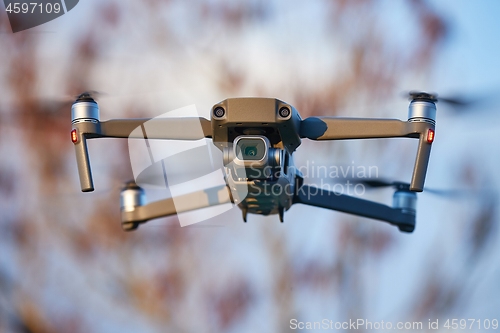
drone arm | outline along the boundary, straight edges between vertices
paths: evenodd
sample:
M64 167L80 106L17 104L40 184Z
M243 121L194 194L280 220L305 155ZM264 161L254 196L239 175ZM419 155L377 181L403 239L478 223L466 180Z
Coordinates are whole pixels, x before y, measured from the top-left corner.
M91 171L87 145L86 140L86 136L84 133L76 134L77 143L75 141L75 147L79 177L82 191L85 192L93 191L94 189L93 181Z
M159 139L196 140L212 137L211 126L210 121L204 118L170 118L138 119L119 119L100 122L96 120L78 122L73 124L71 135L75 148L82 192L88 192L94 190L89 156L86 141L87 139L107 137L122 138Z
M410 186L410 190L420 192L423 190L425 179L434 133L434 124L424 121L407 122L395 119L367 119L361 118L357 119L347 118L325 117L311 117L302 121L300 128L300 136L314 140L332 140L355 139L385 138L402 137L419 138L419 144Z
M429 140L428 133L427 131L423 133L420 133L419 142L414 168L410 185L410 190L413 191L422 192L424 187L425 179L426 174L430 157L432 142L428 142ZM434 127L432 126L432 132Z
M94 190L92 175L91 171L90 162L86 140L90 138L96 137L96 133L98 132L99 124L96 122L81 122L72 125L71 139L75 146L76 157L81 187L82 192L89 192Z
M149 220L168 216L189 211L232 202L230 190L224 185L204 190L195 192L175 197L176 198L169 198L147 204L143 206L137 206L132 209L126 210L122 210L122 224L135 224L147 222Z
M306 185L302 185L294 197L294 204L299 203L338 211L388 222L393 225L398 226L401 231L412 232L415 226L415 214L403 211L402 209L397 209L378 203L337 193Z
M314 140L331 140L354 139L383 138L408 136L408 130L410 130L407 125L409 123L394 119L343 118L339 117L309 117L302 121L300 128L300 136Z
M104 121L100 123L100 129L99 136L102 137L154 139L194 140L206 138L211 138L212 134L211 125L209 120L201 117L193 117L191 118L180 118L126 119L120 119Z

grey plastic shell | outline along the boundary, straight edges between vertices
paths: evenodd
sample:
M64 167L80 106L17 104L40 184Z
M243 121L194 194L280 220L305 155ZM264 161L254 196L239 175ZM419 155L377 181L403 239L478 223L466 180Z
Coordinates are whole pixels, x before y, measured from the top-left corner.
M273 147L286 149L291 154L302 143L299 135L301 119L300 115L294 107L284 102L274 98L230 98L220 102L213 106L211 113L211 118L213 138L214 145L222 150L230 143L234 142L235 138L241 135L262 135L268 138ZM224 117L220 118L214 116L214 110L218 108L222 108L226 111ZM286 108L290 110L290 114L286 117L280 116L279 109Z

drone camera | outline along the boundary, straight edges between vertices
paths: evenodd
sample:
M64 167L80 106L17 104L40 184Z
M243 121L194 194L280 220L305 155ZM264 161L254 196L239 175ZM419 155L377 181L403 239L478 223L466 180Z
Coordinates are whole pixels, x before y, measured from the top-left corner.
M234 163L236 165L240 167L264 167L268 165L269 153L272 148L268 138L258 135L245 135L236 137L232 146L224 149L224 164Z
M241 137L236 140L235 150L235 154L237 158L243 161L254 163L255 162L264 162L264 160L267 156L268 146L268 142L262 137Z
M281 165L282 154L280 149L272 148L268 138L264 136L254 135L240 136L236 138L233 145L224 149L224 165L229 166L232 162L232 168L238 178L257 179L266 179L271 178L274 170Z

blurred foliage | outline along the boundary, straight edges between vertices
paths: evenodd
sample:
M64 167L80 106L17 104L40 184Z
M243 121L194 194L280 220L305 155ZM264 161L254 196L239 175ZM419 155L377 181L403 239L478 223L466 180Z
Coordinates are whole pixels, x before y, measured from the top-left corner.
M290 319L305 316L310 303L325 304L338 300L332 319L361 318L373 312L369 299L369 284L376 283L369 272L386 254L399 248L393 228L376 226L352 217L335 215L337 229L324 229L321 234L330 242L323 256L297 255L291 247L292 237L278 224L260 223L237 234L232 227L219 233L192 228L179 228L176 218L164 219L161 224L131 234L122 232L119 223L118 184L132 177L126 142L115 142L110 150L103 151L93 146L92 160L104 159L112 166L103 173L112 180L108 184L112 190L88 195L78 194L73 148L69 140L69 109L67 97L97 86L105 79L119 85L123 73L132 72L143 61L126 59L118 71L105 69L116 54L126 55L128 50L144 47L144 61L155 55L164 59L157 66L181 67L181 71L172 70L172 82L189 87L189 82L174 75L190 68L178 58L187 57L210 86L205 87L219 96L270 96L282 91L305 117L311 115L342 115L348 105L377 104L396 92L404 79L420 81L448 34L451 25L425 0L411 0L402 5L412 16L410 41L403 48L393 39L377 0L312 1L311 6L318 7L321 37L307 34L307 28L273 28L271 22L286 20L285 25L302 23L299 15L288 8L299 2L249 0L236 2L212 1L147 1L138 4L128 1L92 1L79 5L71 14L81 13L69 37L57 44L50 32L26 32L0 35L1 89L9 98L0 103L0 150L3 157L0 166L0 197L6 201L1 207L2 245L5 258L0 261L0 330L8 332L102 332L107 331L216 332L253 331L285 331ZM469 298L463 280L450 279L435 257L434 267L423 273L414 295L414 303L398 312L397 316L419 320L448 314ZM474 267L474 258L482 255L495 228L496 206L493 198L477 209L463 225L468 231L462 240L470 245L470 259L457 268L463 275ZM261 26L275 45L270 47L286 65L269 74L276 77L265 83L261 74L273 66L271 56L248 63L240 57L257 45L251 38ZM317 80L304 76L301 68L325 56L330 64ZM137 101L121 106L120 117L148 115ZM50 101L46 81L54 79L57 74L56 87L62 101ZM300 50L279 41L282 33L289 42L303 38L301 32L314 43L296 44ZM0 15L2 31L10 29L3 11ZM315 43L327 44L308 53L306 47ZM50 65L59 69L50 75L43 67ZM142 77L128 87L141 89ZM257 259L250 253L243 257L237 255L249 250L256 253ZM47 59L47 53L55 56L56 65ZM376 116L373 107L363 116ZM285 228L308 228L291 223ZM317 219L333 219L332 215L322 215Z

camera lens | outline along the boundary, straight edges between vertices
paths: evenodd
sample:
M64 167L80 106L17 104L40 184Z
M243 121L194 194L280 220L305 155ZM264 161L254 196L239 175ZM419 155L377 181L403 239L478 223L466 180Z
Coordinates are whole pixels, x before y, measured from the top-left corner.
M255 146L250 146L245 148L244 155L251 157L253 157L257 155L257 147Z
M257 161L261 160L265 157L267 149L266 143L263 139L259 138L243 138L238 141L236 147L236 151L237 157L241 160L253 161Z
M218 118L222 118L225 114L225 110L221 107L218 107L214 110L213 115L214 113L214 117Z

